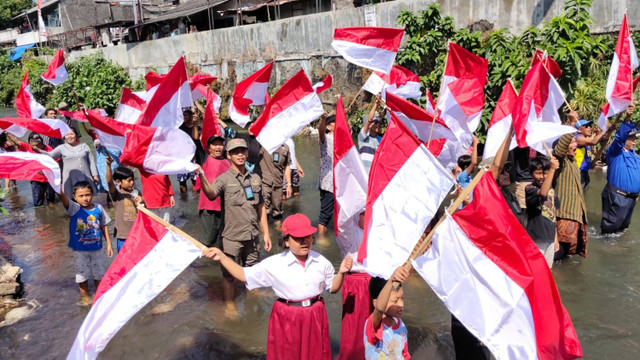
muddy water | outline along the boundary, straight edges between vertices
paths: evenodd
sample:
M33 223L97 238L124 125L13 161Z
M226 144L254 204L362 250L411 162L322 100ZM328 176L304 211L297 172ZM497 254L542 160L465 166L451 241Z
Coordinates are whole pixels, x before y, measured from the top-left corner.
M235 320L225 319L221 297L220 270L216 264L204 258L196 261L162 293L127 323L108 345L100 357L106 359L261 359L265 357L268 317L275 296L270 290L241 291L238 300L241 317ZM0 216L0 251L9 254L16 264L24 268L25 298L37 306L33 315L13 325L0 328L0 359L64 359L88 310L76 305L79 295L75 284L71 252L67 247L68 222L62 207L33 209L29 182L19 182L18 188L3 204L11 210L11 216ZM640 228L635 217L629 231L620 236L603 238L595 230L600 217L599 191L605 183L602 173L592 173L592 186L587 192L591 235L588 259L574 258L554 265L553 271L565 306L571 315L581 341L586 359L638 359L640 352ZM405 290L405 310L403 318L409 329L409 349L415 359L453 359L453 352L449 329L449 314L420 277L413 275L408 281ZM296 139L297 154L307 176L301 180L301 197L285 202L285 215L301 211L316 222L319 206L319 197L316 186L319 163L317 138L304 137ZM181 196L174 177L174 191L178 194L176 207L171 211L175 224L197 238L200 232L197 211L197 197L190 192ZM334 357L339 351L341 296L326 294L326 298L332 343ZM338 267L340 251L331 238L327 247L314 246ZM104 196L98 196L98 202L105 202ZM272 238L276 238L277 232L272 228Z

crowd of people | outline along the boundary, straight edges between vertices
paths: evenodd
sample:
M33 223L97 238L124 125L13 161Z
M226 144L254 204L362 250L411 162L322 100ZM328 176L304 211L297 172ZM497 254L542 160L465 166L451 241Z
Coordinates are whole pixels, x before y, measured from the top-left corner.
M344 257L337 272L327 259L312 249L317 235L324 238L334 214L333 151L335 115L322 115L318 125L320 164L305 164L319 167L318 189L320 214L315 228L307 216L300 214L283 217L283 201L299 193L299 181L306 175L296 157L294 141L289 140L270 154L260 144L253 134L236 132L219 119L220 134L201 142L200 111L199 107L183 109L184 121L180 128L191 137L197 149L193 160L198 166L196 172L178 175L180 192L197 192L201 232L195 237L206 246L204 255L220 263L223 277L222 290L227 316L237 317L235 281L243 282L247 288L271 287L276 295L269 323L267 359L331 359L327 317L322 294L356 286L360 295L355 303L343 294L343 321L356 325L343 326L339 359L409 358L406 328L402 322L403 300L402 284L410 273L399 267L390 279L371 278L364 267L349 256ZM76 276L83 304L90 304L89 282L92 278L97 286L106 269L103 238L110 258L114 254L107 225L111 221L108 211L93 201L96 194L106 192L109 205L114 207L115 223L113 234L117 253L123 248L141 204L169 223L175 197L169 176L149 173L139 168L142 192L135 188L135 171L118 163L119 150L102 146L95 133L76 121L58 115L72 128L62 139L49 138L36 133L28 134L27 143L5 131L0 136L2 151L24 151L49 155L59 163L62 170L62 184L59 199L69 215L69 246L73 251ZM515 148L506 155L494 175L507 203L521 222L551 267L554 262L573 255L587 256L587 205L583 194L590 186L589 171L594 160L593 148L608 138L607 134L593 129L593 121L580 119L576 112L570 112L566 119L578 132L561 136L546 155L531 148ZM630 105L623 117L611 124L611 129L618 127L613 140L606 150L607 183L602 192L601 233L606 234L624 231L629 225L640 190L640 158L634 150L640 131L630 120L634 108ZM368 172L381 140L381 110L376 100L357 135L357 145ZM488 351L453 317L452 332L458 358L486 358ZM478 140L475 136L467 154L461 156L451 174L456 177L458 192L469 185L478 164ZM34 206L53 205L56 201L53 190L44 177L31 183ZM270 220L281 234L276 244L282 251L261 261L261 250L269 252L273 246L269 228ZM79 123L93 139L94 150L80 139ZM56 117L56 109L46 109L45 117ZM5 179L5 187L15 187L15 182ZM68 104L60 103L59 110L66 110ZM462 206L472 201L472 193Z

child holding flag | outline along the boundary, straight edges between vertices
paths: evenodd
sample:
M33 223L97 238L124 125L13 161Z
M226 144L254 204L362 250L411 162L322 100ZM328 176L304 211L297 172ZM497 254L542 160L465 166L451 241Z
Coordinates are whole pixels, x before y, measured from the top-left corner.
M203 250L204 255L220 263L235 278L245 283L248 289L263 287L271 287L278 297L273 306L269 323L267 349L267 359L289 360L304 360L317 359L328 360L332 359L328 328L328 321L324 301L321 295L325 290L334 293L340 290L344 276L351 270L352 260L349 256L342 261L337 276L332 264L324 257L311 249L317 229L311 225L310 220L304 214L295 214L286 218L282 225L282 236L278 244L286 250L270 257L251 267L242 267L223 253L220 249L214 247Z

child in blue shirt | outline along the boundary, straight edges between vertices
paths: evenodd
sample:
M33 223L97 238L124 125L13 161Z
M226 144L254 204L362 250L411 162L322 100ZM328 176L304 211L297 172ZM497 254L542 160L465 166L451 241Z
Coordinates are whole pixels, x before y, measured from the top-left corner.
M365 360L390 359L410 359L407 342L407 329L401 319L404 305L403 290L401 284L408 277L409 273L405 268L399 267L388 281L378 277L374 277L370 280L369 289L374 308L373 312L365 322L364 332Z
M78 283L81 296L80 305L91 305L91 299L89 295L88 280L92 277L97 288L103 275L106 271L106 261L102 247L102 237L105 237L107 244L107 255L111 258L113 251L107 225L111 220L101 205L92 203L93 193L92 185L86 181L79 181L73 187L73 196L74 200L70 200L61 189L59 196L70 217L69 230L69 241L68 245L74 252L74 264L76 275L76 283Z

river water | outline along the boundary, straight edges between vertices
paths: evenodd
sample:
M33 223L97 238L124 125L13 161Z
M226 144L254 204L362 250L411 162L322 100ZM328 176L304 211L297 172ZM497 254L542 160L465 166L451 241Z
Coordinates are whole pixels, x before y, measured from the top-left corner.
M178 277L169 287L128 322L105 348L100 357L106 359L265 359L268 317L275 296L271 290L242 291L238 297L240 317L234 320L225 318L221 296L221 275L218 265L203 257L197 260ZM0 327L0 359L60 359L65 357L88 310L75 304L80 296L75 284L71 250L67 248L68 220L60 203L54 208L33 208L29 183L22 180L3 204L12 214L0 216L0 251L24 269L25 298L35 309L32 316L12 325ZM589 258L576 257L554 264L553 272L564 304L572 318L583 348L585 359L638 359L640 355L640 229L635 216L629 230L616 237L602 237L596 231L600 218L600 191L606 182L602 172L593 172L591 185L586 194L590 224ZM414 359L454 359L453 346L449 331L449 313L420 277L414 273L405 284L405 308L403 319L409 330L409 349ZM297 212L305 213L316 224L319 211L319 195L316 189L319 165L318 137L297 137L295 141L299 161L307 176L301 180L301 197L284 203L285 215ZM196 238L200 233L196 196L190 192L181 196L174 176L173 183L177 203L171 214L175 224ZM341 295L325 294L334 358L339 350L341 305ZM340 261L339 250L331 234L327 246L315 245L315 249L325 255L337 268ZM0 117L10 114L12 110L0 108ZM277 238L277 231L271 227L272 240ZM104 204L105 199L103 194L96 200Z

